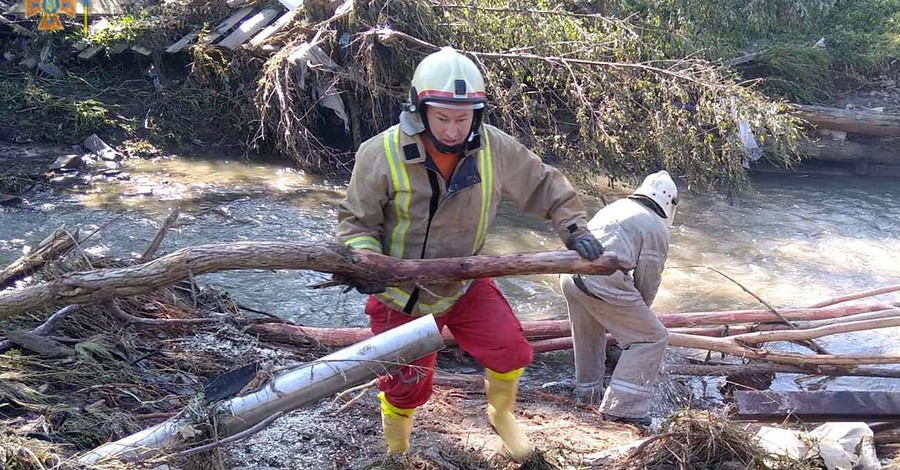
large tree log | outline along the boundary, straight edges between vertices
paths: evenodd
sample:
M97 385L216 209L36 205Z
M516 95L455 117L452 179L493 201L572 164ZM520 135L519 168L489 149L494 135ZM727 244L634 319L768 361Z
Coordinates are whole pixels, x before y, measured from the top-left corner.
M900 135L900 116L891 115L818 106L802 105L792 105L797 112L798 116L818 128L824 128L867 135L885 137Z
M892 146L871 144L865 144L857 142L824 139L805 142L801 142L799 146L799 153L811 159L830 162L853 163L860 161L866 161L870 163L894 165L900 165L900 152L896 145Z
M67 274L55 280L14 291L0 292L0 319L19 313L68 304L80 304L146 293L197 275L214 272L245 269L304 269L335 273L366 281L377 281L391 286L413 281L422 284L511 275L564 273L609 274L619 268L617 257L611 253L593 261L586 261L572 250L421 260L403 260L364 250L357 251L335 243L238 242L236 243L203 245L185 248L146 263L122 268L114 268Z

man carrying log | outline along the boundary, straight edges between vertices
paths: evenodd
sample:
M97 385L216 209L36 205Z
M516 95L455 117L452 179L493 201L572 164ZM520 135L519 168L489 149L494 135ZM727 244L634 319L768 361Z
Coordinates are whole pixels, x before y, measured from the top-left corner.
M561 286L566 299L571 326L575 357L576 397L581 403L598 404L604 419L646 426L651 424L649 416L650 400L667 347L668 332L650 308L657 293L668 252L669 232L677 202L677 188L667 171L661 171L648 176L634 193L603 208L591 219L588 226L607 250L616 253L623 268L610 276L561 275ZM607 330L614 335L623 351L607 388L603 387Z
M412 78L409 104L396 125L360 145L346 197L339 205L338 239L354 249L366 249L403 259L449 258L479 254L502 195L512 198L520 209L551 220L565 245L591 261L602 255L602 246L586 227L586 217L575 190L559 171L542 163L540 158L507 134L482 122L486 99L483 78L475 63L448 46L421 60ZM521 374L532 361L533 352L514 313L492 278L436 285L409 285L393 286L342 279L362 293L371 295L365 308L375 335L427 314L434 314L440 328L448 327L461 347L485 368L489 420L501 438L511 458L522 462L532 454L532 445L515 420L513 410ZM436 354L428 355L379 380L383 430L389 453L401 453L408 449L414 411L431 397Z

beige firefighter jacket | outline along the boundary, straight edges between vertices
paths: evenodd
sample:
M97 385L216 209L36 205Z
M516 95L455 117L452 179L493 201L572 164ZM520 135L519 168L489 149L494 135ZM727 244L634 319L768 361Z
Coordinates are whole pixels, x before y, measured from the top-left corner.
M609 276L582 276L584 284L591 293L612 304L627 305L637 301L643 301L648 307L652 306L661 282L661 277L668 254L669 242L669 231L663 219L650 209L636 201L627 198L618 200L598 211L588 224L588 228L600 242L606 251L615 252L623 269Z
M363 143L358 151L346 198L339 204L337 234L339 241L357 249L367 249L402 259L421 259L468 256L480 253L489 226L495 215L502 196L511 198L520 209L551 220L564 244L572 237L586 233L584 211L576 192L561 172L543 163L539 157L507 134L485 123L454 171L450 181L446 182L426 152L420 135L408 126L396 125ZM437 314L447 311L463 295L470 281L436 285L407 285L392 287L376 297L390 307L412 315Z

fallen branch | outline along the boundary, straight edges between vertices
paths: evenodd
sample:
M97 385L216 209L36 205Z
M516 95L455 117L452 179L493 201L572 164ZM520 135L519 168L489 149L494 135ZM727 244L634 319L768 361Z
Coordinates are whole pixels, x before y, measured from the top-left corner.
M116 317L128 324L137 324L151 326L158 326L162 327L167 326L192 325L214 323L222 321L216 318L200 318L172 319L144 318L131 315L122 310L114 300L103 302L104 306L108 308L113 314Z
M808 365L804 366L798 365L763 363L754 363L752 364L673 364L665 366L665 373L672 375L711 376L725 376L747 374L780 373L788 373L823 376L860 376L869 377L900 378L900 370L870 367L850 367L846 368L826 365Z
M64 304L80 304L143 294L205 273L245 269L307 269L344 275L363 281L376 280L390 286L412 282L423 284L512 275L565 273L608 274L618 268L618 260L613 256L604 256L594 261L583 260L572 250L487 256L418 260L403 260L364 250L356 251L342 245L331 243L237 242L188 247L140 265L67 274L55 280L13 291L0 291L0 319L41 308L51 308Z
M63 308L52 315L42 324L31 331L31 335L42 336L48 336L56 326L63 320L73 313L77 312L81 308L77 305L70 305ZM7 339L7 340L0 341L0 353L4 353L13 347L13 342Z
M223 445L229 444L249 437L265 428L280 417L284 415L284 411L278 411L264 420L241 432L215 442L178 452L176 455L182 458L214 449Z
M757 349L742 345L734 341L734 337L724 338L713 338L675 333L669 333L669 345L674 346L719 352L729 354L737 357L785 364L810 365L855 366L865 364L900 364L900 355L824 355L818 354L808 355Z
M762 331L742 334L728 337L731 341L744 345L752 345L770 342L787 341L799 341L842 333L877 329L900 326L900 318L895 316L888 318L882 318L841 323L803 330Z
M70 251L77 244L78 231L71 233L62 229L57 229L48 237L39 243L37 247L28 254L21 257L5 268L0 273L0 290L8 287L18 280L33 273L39 269L46 263L60 258Z
M820 302L809 307L812 308L816 308L825 307L845 302L874 296L888 293L900 291L900 285L894 285L848 295L834 298Z
M158 249L162 241L168 232L168 231L180 215L180 209L175 207L169 214L163 222L160 228L151 243L141 256L140 259L143 261L147 261L151 259Z

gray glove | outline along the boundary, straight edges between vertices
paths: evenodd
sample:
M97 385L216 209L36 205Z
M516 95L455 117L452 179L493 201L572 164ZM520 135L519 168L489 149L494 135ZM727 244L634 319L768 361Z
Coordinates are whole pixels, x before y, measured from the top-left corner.
M589 233L585 233L576 237L570 241L567 247L570 249L575 250L581 257L591 261L598 259L603 252L603 247L593 234Z

